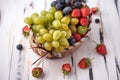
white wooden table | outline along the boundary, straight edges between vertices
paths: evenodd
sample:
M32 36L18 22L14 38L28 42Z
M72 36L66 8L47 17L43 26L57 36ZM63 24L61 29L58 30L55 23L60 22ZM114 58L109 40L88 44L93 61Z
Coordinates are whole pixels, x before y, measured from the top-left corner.
M87 0L87 4L91 7L94 7L98 5L102 15L102 19L104 27L104 39L107 49L108 53L105 57L98 54L97 53L94 48L96 46L90 44L89 40L87 39L83 42L80 48L76 51L73 54L61 59L53 60L46 59L42 60L42 61L39 66L43 67L44 73L44 77L37 79L38 78L33 78L31 74L31 70L35 65L33 66L31 65L35 60L39 58L39 56L35 54L34 53L30 48L28 40L24 39L21 31L22 27L26 24L22 21L25 17L30 15L34 12L39 12L44 9L48 10L50 6L50 3L54 0L0 0L0 36L1 34L0 43L0 80L64 80L63 75L61 68L61 65L65 63L70 63L72 67L72 72L67 76L66 80L120 80L120 5L120 0ZM92 28L90 36L91 39L97 42L100 42L99 35L99 29L100 25L99 24L95 24L94 20L100 17L98 12L97 14L92 16L92 22L91 26ZM92 67L84 70L79 68L78 65L79 60L84 57L94 58L96 59L92 60ZM24 50L20 52L16 49L16 45L20 43L24 45Z

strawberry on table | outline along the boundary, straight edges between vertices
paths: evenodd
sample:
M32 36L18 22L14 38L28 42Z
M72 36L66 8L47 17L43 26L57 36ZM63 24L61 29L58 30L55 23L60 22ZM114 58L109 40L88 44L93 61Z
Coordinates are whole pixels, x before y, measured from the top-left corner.
M94 15L95 14L98 12L98 8L97 7L93 7L92 9L91 7L91 11Z
M98 44L96 47L96 51L100 54L102 55L106 55L107 53L107 52L105 44Z
M22 29L22 31L24 36L28 36L30 32L30 30L28 26L29 25L25 25Z
M78 64L79 67L83 69L84 69L88 68L91 64L91 60L88 58L82 58Z
M37 78L41 77L42 73L43 73L43 69L39 67L36 67L32 69L32 76Z
M62 67L63 72L64 76L68 75L71 71L71 67L69 63L65 63L67 64L63 64Z
M90 15L90 11L89 7L86 6L81 9L81 13L82 17L86 17Z

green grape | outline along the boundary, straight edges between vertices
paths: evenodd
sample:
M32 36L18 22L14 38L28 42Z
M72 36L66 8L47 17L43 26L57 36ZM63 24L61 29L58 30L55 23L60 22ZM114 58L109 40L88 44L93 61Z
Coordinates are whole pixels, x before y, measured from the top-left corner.
M46 16L47 13L49 13L45 10L43 10L40 12L41 16Z
M50 13L54 15L55 11L56 13L56 8L55 7L51 7L49 10Z
M79 23L79 19L77 18L72 18L71 21L72 26L73 25L77 25Z
M45 49L49 51L52 50L52 46L50 42L45 42L43 46L44 46Z
M33 13L31 16L32 20L33 19L39 16L38 13Z
M46 16L40 16L43 20L44 24L47 23L47 19Z
M72 25L69 26L69 27L73 34L77 32L77 30L76 26Z
M59 42L61 43L59 44L66 48L70 47L69 46L69 43L67 39L63 37L61 38L60 38Z
M58 11L56 12L55 13L55 19L60 20L63 18L63 14L62 11Z
M59 41L52 41L52 43L51 43L54 48L55 48L59 47L60 43L59 45Z
M49 22L53 21L54 17L51 13L47 13L49 14L46 14L47 21Z
M46 34L47 32L48 34L48 30L43 28L44 29L40 29L39 33L42 35Z
M48 33L47 33L43 35L43 39L48 42L52 41L52 34Z
M69 30L65 33L67 33L66 36L67 40L68 39L72 36L72 34L71 30Z
M42 30L44 27L44 25L39 25L41 24L37 25L36 26L36 31L39 32L41 28Z
M34 23L36 24L40 24L43 25L46 21L47 23L47 20L45 16L41 16L34 18Z
M55 30L53 34L53 40L56 40L60 39L61 36L61 32L59 30Z
M53 29L51 29L50 28L49 33L53 35L53 34L55 30Z
M45 41L42 36L38 36L40 37L36 37L36 42L41 44L45 43Z
M24 20L25 23L30 25L33 24L32 18L30 17L26 17Z
M36 25L33 25L32 27L32 31L33 33L37 33L38 31L36 29Z
M61 22L68 25L70 22L70 18L68 17L63 17L61 20Z
M62 52L64 49L64 47L62 46L60 46L54 49L56 50L54 51L58 52Z
M54 20L52 23L52 25L54 29L59 29L57 28L61 27L61 22L58 20Z
M66 37L67 34L66 31L61 31L61 37Z
M41 17L37 17L33 19L34 24L39 24L43 25L44 23Z
M69 28L67 24L62 24L61 29L65 31L68 31L69 29Z

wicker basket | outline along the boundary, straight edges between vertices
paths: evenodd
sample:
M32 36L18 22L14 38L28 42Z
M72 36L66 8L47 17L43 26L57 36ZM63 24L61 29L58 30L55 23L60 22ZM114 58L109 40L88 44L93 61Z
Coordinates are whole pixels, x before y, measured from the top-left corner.
M33 51L39 55L43 57L44 56L49 59L55 59L62 58L72 53L77 49L78 49L81 44L85 39L85 37L86 39L90 32L90 29L83 38L78 42L77 42L73 45L66 49L62 52L58 53L52 51L48 51L41 47L41 45L37 44L34 39L35 39L33 35L30 35L29 37L30 45Z

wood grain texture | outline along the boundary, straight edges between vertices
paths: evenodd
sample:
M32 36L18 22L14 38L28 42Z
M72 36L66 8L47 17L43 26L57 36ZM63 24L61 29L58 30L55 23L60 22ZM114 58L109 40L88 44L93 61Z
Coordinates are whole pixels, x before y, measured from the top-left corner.
M100 18L100 14L99 12L96 14L92 16L92 22L90 26L92 28L90 36L84 41L78 50L74 51L74 53L64 58L60 59L56 59L52 60L46 59L43 58L39 64L39 62L34 65L32 65L33 62L39 58L39 56L35 54L34 53L30 48L28 39L23 38L23 36L21 31L22 27L26 24L23 21L26 16L30 16L33 12L37 12L40 13L40 11L44 9L49 10L50 6L50 3L54 0L1 0L0 3L0 32L1 36L0 43L0 54L1 52L0 61L0 65L1 63L0 70L0 80L119 80L120 78L120 56L119 51L120 53L120 46L119 48L120 42L120 35L119 37L120 31L120 0L117 1L118 3L115 3L115 0L87 0L87 4L91 7L93 7L98 6L101 13L102 20L104 29L104 42L107 48L108 53L105 57L98 54L95 50L95 44L90 41L90 39L91 39L99 43L100 43L100 39L99 32L100 25L94 22L96 18ZM92 65L90 68L83 70L78 67L78 63L83 57L96 58L92 60ZM39 79L32 77L31 72L32 68L36 66L39 66L43 68L44 72L44 76L43 76ZM65 78L63 77L63 73L61 69L61 65L65 63L70 63L72 68L72 72ZM16 49L16 45L20 43L24 45L24 50L20 52ZM116 4L117 4L117 8L116 9Z

